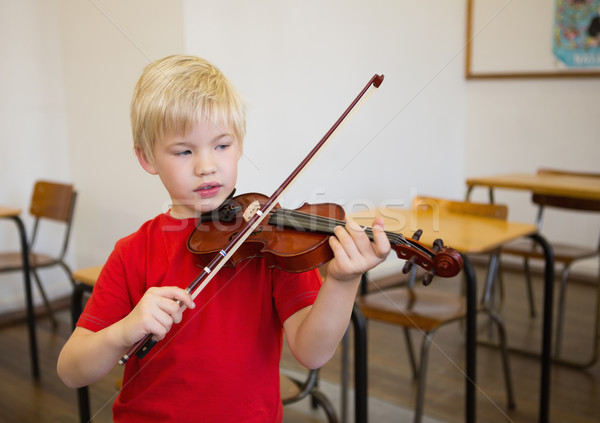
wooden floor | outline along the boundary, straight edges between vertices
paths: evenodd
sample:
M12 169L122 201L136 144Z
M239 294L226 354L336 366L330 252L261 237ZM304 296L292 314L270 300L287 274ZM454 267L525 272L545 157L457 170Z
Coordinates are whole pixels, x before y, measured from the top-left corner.
M78 421L75 391L64 387L56 375L55 367L58 354L70 331L69 313L63 309L59 314L60 326L54 331L46 318L38 319L38 337L42 374L39 381L32 381L25 324L19 323L0 326L0 422L45 423ZM503 422L538 422L539 364L537 359L511 353L511 364L517 400L517 410L507 411L499 355L495 348L478 346L477 421L486 423ZM464 340L460 324L456 323L440 329L435 337L431 353L426 393L425 414L442 421L453 422L464 422ZM408 364L403 337L398 328L370 321L369 326L369 396L409 409L413 408L415 392ZM553 366L551 381L551 407L550 414L552 423L587 423L600 422L600 364L585 370L579 370L557 365ZM595 307L595 287L583 284L573 284L569 289L569 313L565 335L564 355L575 358L586 358L591 350L593 319ZM540 343L539 318L529 319L525 298L524 284L520 274L505 272L506 298L502 310L505 317L511 346L537 349ZM111 403L117 392L114 383L120 375L120 369L116 368L105 380L91 386L92 409L98 412L94 422L111 422ZM321 370L321 376L325 381L340 382L340 352ZM436 279L431 287L455 290L459 281ZM282 366L295 370L301 370L285 348ZM286 413L286 421L294 423L304 421L296 413ZM537 301L541 304L541 281L536 281ZM398 416L390 415L381 422L398 422ZM483 333L485 318L478 319ZM338 398L330 398L338 408Z

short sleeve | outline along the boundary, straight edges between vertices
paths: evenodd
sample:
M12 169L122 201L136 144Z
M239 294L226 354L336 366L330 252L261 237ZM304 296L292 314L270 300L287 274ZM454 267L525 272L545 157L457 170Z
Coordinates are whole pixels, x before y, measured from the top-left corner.
M127 290L125 273L123 265L116 250L115 249L108 259L102 270L94 287L93 292L84 309L76 325L85 328L95 332L111 325L124 317L131 311L132 307Z
M277 311L281 322L285 322L289 317L301 309L312 305L315 301L322 283L321 275L317 269L301 273L292 273L274 269L273 272L273 295Z

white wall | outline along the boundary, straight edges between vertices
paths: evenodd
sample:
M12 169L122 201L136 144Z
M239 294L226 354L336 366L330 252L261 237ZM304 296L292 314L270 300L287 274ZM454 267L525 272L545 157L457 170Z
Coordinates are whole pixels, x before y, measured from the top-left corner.
M0 150L2 183L0 204L22 207L26 215L33 180L40 178L73 181L79 193L69 263L74 268L102 263L110 252L116 240L132 232L145 220L159 213L167 198L158 181L146 175L139 167L132 151L128 109L133 87L142 69L149 61L183 50L181 2L161 0L97 0L93 2L62 0L28 0L0 3L0 39L3 65L0 69L2 89L0 121L3 134ZM23 307L22 278L18 274L0 277L0 311ZM42 275L52 297L70 293L70 285L60 271ZM3 248L14 248L18 245L14 225L7 220L0 227Z
M29 228L32 223L28 216L28 209L34 181L39 178L61 181L72 180L71 165L71 155L67 141L65 107L65 89L63 77L63 64L61 60L57 3L53 1L29 0L25 1L4 1L0 3L0 51L2 59L0 70L0 179L2 186L0 193L0 204L22 208L24 221ZM24 301L22 277L18 274L5 274L0 276L0 310L22 308ZM10 220L2 220L0 224L0 248L4 251L18 248L19 244L16 227ZM49 290L64 290L69 288L59 271L47 271L43 273L48 281ZM42 249L48 251L56 247L49 237L39 240ZM50 234L56 234L54 226L49 226ZM70 254L71 261L75 254Z
M468 91L466 148L464 153L466 177L506 172L533 172L542 167L551 167L600 173L600 145L598 138L600 79L582 79L470 81L467 85ZM548 210L545 214L542 232L547 239L585 245L593 248L599 246L600 220L597 214ZM509 204L509 219L534 223L536 211L531 202L529 193L507 190L495 190L496 202ZM594 259L575 265L574 273L597 274L599 265L598 260ZM487 189L480 188L474 191L473 200L487 201Z
M169 199L157 179L142 172L132 153L128 111L132 88L143 67L150 61L169 54L184 52L201 55L215 62L230 78L250 104L248 132L240 173L239 192L256 191L270 195L320 138L374 73L385 73L385 80L286 196L286 205L294 206L303 201L336 201L351 210L355 205L405 205L415 193L462 198L466 176L563 164L587 170L597 170L598 145L594 143L594 123L599 120L591 103L598 91L598 80L467 81L463 79L465 0L415 2L406 0L277 2L144 0L77 2L66 0L29 0L0 3L0 47L5 63L0 69L3 140L0 149L2 183L0 203L26 208L33 181L39 177L73 180L79 192L71 265L79 267L102 263L117 240L166 208ZM14 284L0 284L0 309L22 304L20 279L15 277ZM16 245L15 230L6 221L0 228L3 246ZM517 210L529 200L509 197L511 210ZM68 292L63 281L57 281L53 296ZM573 236L586 237L589 229L577 228ZM525 209L522 220L533 219Z
M76 219L77 267L102 264L112 249L116 240L134 231L146 220L160 213L168 197L157 179L144 172L138 164L133 149L129 119L129 107L133 88L143 68L153 60L183 50L182 15L180 2L161 0L108 0L89 2L77 2L61 0L60 24L66 87L69 147L72 155L73 178L80 193Z
M445 195L462 195L466 91L462 73L464 11L463 1L423 2L379 0L367 2L335 0L326 2L311 0L300 3L269 1L257 2L185 2L186 51L212 60L227 74L250 104L248 129L239 185L241 192L255 190L270 195L322 136L375 73L383 73L386 79L295 185L286 198L286 206L294 206L304 201L335 201L351 211L354 205L376 206L386 204L406 205L415 192Z

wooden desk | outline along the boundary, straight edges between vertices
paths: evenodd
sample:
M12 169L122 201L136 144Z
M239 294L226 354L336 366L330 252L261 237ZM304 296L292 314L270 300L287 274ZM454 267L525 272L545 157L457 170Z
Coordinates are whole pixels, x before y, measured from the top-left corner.
M467 285L466 350L466 395L465 402L467 422L475 422L476 350L476 330L477 288L475 272L466 254L489 252L506 243L524 236L529 236L541 245L546 255L546 285L552 287L553 273L553 259L547 242L538 234L536 225L511 222L488 218L450 213L439 210L435 212L429 209L419 211L393 208L385 208L374 211L367 211L351 215L359 224L370 225L376 216L383 216L386 230L401 233L406 236L411 236L418 228L423 230L420 241L431 246L436 238L441 238L445 244L457 250L463 255L465 276ZM550 360L551 307L544 307L549 313L549 320L545 313L541 387L540 412L539 422L548 422L549 396L549 388ZM363 373L355 377L366 382L366 345L357 345L356 360L365 362L357 365L355 371ZM366 343L366 334L359 334L354 344ZM356 397L356 402L362 402L366 408L366 398ZM549 293L544 300L552 302L551 288ZM362 323L354 327L361 327Z
M600 199L600 178L588 176L557 175L549 174L510 173L487 176L470 178L466 180L467 188L466 198L468 200L473 189L478 186L486 187L489 189L490 201L493 202L493 192L494 188L501 188L531 191L539 194L563 196L590 199Z
M24 284L26 300L27 320L30 348L30 353L32 370L32 374L36 380L39 378L39 367L36 335L35 326L35 314L33 303L30 272L28 242L24 225L20 217L21 213L21 209L0 206L0 218L5 218L13 220L17 226L19 233L22 255Z
M463 254L485 253L495 249L508 241L537 232L536 226L532 224L509 222L504 220L445 212L441 209L435 212L430 208L417 211L413 209L385 208L374 211L367 211L351 215L359 224L370 225L375 217L383 217L386 231L397 232L409 237L418 229L422 229L423 233L420 239L424 244L432 245L435 239L440 238L451 247Z

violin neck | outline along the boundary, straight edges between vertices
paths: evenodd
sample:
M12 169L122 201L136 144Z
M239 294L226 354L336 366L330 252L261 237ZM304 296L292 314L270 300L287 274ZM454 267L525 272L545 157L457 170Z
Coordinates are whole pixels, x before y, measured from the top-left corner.
M335 226L346 226L346 221L288 209L279 208L272 212L269 220L269 224L277 227L297 230L302 231L316 232L333 235ZM415 251L425 257L431 258L432 252L411 238L405 238L402 234L398 233L385 231L393 249L397 252L400 258L410 258L406 254ZM363 226L365 232L371 241L373 241L373 232L372 228Z
M269 225L301 231L316 232L333 235L336 226L346 226L346 221L316 215L308 213L285 209L277 209L272 214L269 220ZM385 233L392 244L405 243L406 239L400 234L386 231ZM363 227L365 232L371 241L373 240L373 232L372 227Z

